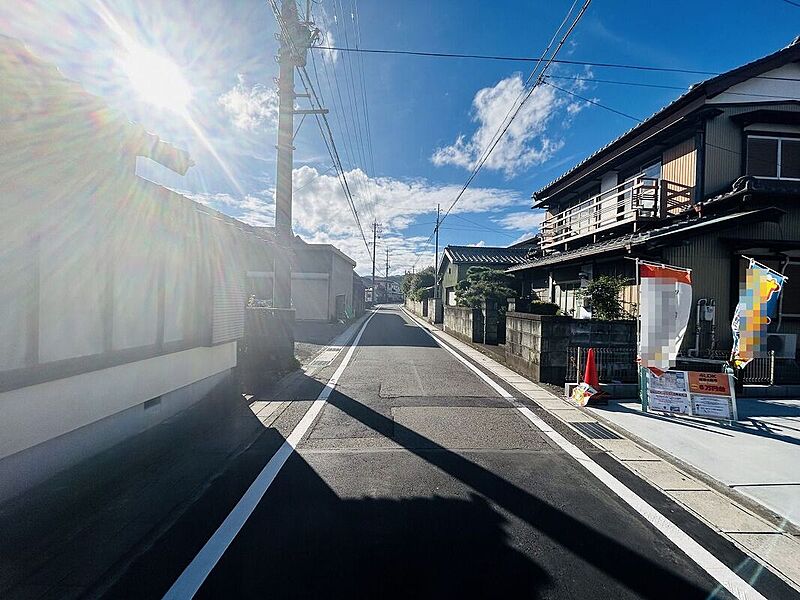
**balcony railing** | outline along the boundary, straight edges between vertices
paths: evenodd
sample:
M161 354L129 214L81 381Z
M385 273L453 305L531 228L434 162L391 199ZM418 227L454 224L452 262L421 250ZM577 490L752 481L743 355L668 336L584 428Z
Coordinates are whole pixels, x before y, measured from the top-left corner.
M634 224L663 218L671 214L678 214L691 207L693 187L662 179L638 176L567 209L544 220L541 228L543 248L550 247L630 223Z

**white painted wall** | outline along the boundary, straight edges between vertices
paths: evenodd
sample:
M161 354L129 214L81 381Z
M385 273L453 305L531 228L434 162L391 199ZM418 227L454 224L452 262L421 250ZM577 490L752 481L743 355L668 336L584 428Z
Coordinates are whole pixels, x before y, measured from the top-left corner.
M211 347L200 347L5 392L0 394L0 459L47 441L193 383L234 367L236 363L236 341Z
M0 245L0 315L0 371L24 367L27 347L27 324L31 274L30 267L26 263L26 256L30 256L29 241L20 227L16 227L10 220L0 220L0 237L3 241Z
M767 102L779 100L792 100L800 96L800 64L791 63L765 73L758 78L753 78L733 86L724 92L709 100L708 104L718 104L752 102ZM767 79L763 77L789 78L787 79ZM759 94L751 96L745 94Z
M88 220L95 216L91 214L83 221L76 217L62 221L62 228L54 227L40 238L39 269L40 276L39 313L39 359L42 363L78 357L103 353L103 297L106 280L105 271L105 258L99 223Z
M113 332L112 349L119 350L155 344L157 339L158 285L158 273L160 258L155 248L146 241L145 232L128 231L126 239L115 251L113 290Z

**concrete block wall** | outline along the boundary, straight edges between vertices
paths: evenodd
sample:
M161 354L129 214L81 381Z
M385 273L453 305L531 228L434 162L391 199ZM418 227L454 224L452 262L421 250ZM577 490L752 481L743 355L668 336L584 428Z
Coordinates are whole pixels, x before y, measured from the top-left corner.
M427 317L428 311L427 300L419 301L415 301L407 298L405 301L405 307L416 315L420 317Z
M246 392L253 392L274 373L284 371L295 366L294 345L294 335L295 313L294 309L258 308L245 309L246 327L244 341L239 345L238 362L242 384Z
M470 342L483 343L483 320L481 310L472 308L445 306L443 310L443 325L445 331L463 340Z
M535 381L563 385L567 379L568 355L570 347L631 347L636 345L636 321L604 321L584 319L575 319L570 317L538 315L515 312L508 312L506 316L506 339L505 350L507 363L517 370L529 376Z
M566 317L535 315L524 313L508 312L506 316L506 340L505 349L507 364L531 377L533 381L563 385L567 370L568 349L571 332L571 323L574 319Z

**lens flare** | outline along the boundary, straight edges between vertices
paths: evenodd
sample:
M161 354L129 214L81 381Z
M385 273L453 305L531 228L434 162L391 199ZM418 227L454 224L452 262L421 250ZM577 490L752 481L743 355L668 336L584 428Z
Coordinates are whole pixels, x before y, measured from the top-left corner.
M124 71L135 90L143 100L155 106L178 113L184 114L191 99L192 95L191 87L176 64L167 58L158 54L154 51L134 43L127 48L127 56L123 59L122 66Z

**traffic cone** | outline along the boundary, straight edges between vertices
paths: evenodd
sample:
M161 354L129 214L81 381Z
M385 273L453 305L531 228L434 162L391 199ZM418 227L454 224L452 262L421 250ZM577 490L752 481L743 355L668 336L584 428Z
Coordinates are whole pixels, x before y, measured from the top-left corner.
M572 395L572 399L580 406L586 406L589 404L603 404L607 403L608 394L600 390L599 385L599 378L595 361L594 349L590 348L588 351L585 370L582 383L575 388Z
M593 348L589 348L586 360L586 364L583 381L596 390L599 390L599 378L595 361L595 353Z

